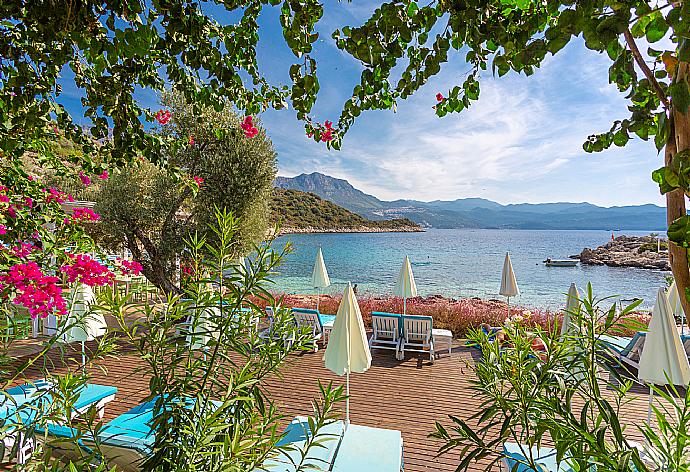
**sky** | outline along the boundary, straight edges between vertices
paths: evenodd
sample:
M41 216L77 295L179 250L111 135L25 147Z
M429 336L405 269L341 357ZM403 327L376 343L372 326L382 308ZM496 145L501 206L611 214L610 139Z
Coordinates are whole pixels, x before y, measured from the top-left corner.
M331 150L305 137L303 125L296 120L294 110L266 111L260 118L277 151L279 175L290 176L316 171L347 180L359 189L383 199L451 200L468 197L483 197L500 203L582 201L607 206L653 203L663 205L664 201L651 177L651 171L663 165L652 141L632 139L625 148L615 148L596 154L585 153L581 148L588 135L608 130L614 120L628 117L626 100L608 80L609 59L585 48L581 39L576 38L556 56L547 58L540 70L530 77L511 74L496 79L487 71L481 77L481 96L469 110L439 118L434 114L435 95L461 83L469 68L462 53L451 54L441 73L431 80L412 97L398 103L397 111L363 112L345 137L340 151ZM337 120L342 106L359 80L361 67L357 61L337 49L330 35L334 29L363 23L376 6L376 1L339 2L326 0L324 17L318 28L321 35L314 48L321 88L313 115L316 121ZM296 59L285 45L279 26L278 9L262 13L259 49L259 66L272 83L289 83L288 68ZM209 7L208 12L222 23L232 19L219 7ZM147 93L141 97L144 102L155 101L155 96Z

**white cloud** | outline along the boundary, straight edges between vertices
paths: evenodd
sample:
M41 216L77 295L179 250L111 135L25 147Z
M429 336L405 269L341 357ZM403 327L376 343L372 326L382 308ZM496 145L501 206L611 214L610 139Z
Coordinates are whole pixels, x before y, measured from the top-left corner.
M432 111L435 92L446 90L457 84L466 66L457 61L410 99L399 104L397 112L368 112L363 114L347 136L342 151L329 153L321 146L307 140L293 118L271 121L269 129L279 150L281 172L285 174L318 171L349 180L355 186L382 199L412 198L422 200L449 199L480 196L501 202L587 201L607 205L662 203L649 172L661 164L652 144L634 140L625 148L589 155L582 150L582 144L588 135L607 130L613 121L627 116L626 101L608 82L608 59L586 50L576 41L563 54L550 59L531 77L513 75L501 78L483 77L481 97L469 110L440 119ZM352 75L322 80L322 89L328 98L319 109L335 113L357 77Z

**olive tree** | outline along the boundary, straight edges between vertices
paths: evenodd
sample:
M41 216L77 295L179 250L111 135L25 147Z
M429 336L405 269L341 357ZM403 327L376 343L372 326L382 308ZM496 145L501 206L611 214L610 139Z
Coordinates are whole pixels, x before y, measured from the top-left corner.
M101 246L115 250L125 246L142 265L144 275L153 283L166 292L180 292L174 277L178 261L185 247L184 240L196 233L212 238L208 230L217 209L231 211L239 221L239 228L233 232L234 257L245 253L256 243L264 238L269 222L271 190L276 171L276 154L268 137L263 131L251 139L235 129L240 118L227 110L220 112L208 109L197 113L182 97L169 94L163 100L171 114L171 120L157 130L163 136L186 140L187 146L178 146L159 160L169 163L167 169L144 160L115 171L105 181L97 180L89 196L96 202L95 208L101 217L98 224L90 225L91 234Z

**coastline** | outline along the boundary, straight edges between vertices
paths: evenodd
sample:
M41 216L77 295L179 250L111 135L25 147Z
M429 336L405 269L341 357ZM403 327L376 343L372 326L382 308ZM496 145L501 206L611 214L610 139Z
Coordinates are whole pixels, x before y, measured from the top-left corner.
M279 229L278 236L292 234L335 234L358 233L398 233L421 232L425 232L424 228L416 226L402 226L394 228L363 226L356 227L324 228L305 227L303 228L293 227L284 227Z

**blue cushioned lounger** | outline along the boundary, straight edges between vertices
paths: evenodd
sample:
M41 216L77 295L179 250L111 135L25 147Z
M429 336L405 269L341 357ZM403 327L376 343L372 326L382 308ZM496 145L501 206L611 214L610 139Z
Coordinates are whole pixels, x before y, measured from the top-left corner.
M570 472L574 470L563 461L558 465L556 459L556 449L545 447L538 448L532 446L531 452L537 464L544 469L536 472ZM504 470L507 472L535 472L534 469L525 464L518 462L527 460L526 459L521 449L521 446L515 443L504 443L504 452L505 456L504 461ZM527 447L523 446L526 452ZM514 468L517 463L517 469Z
M24 421L31 420L42 405L48 406L45 402L53 401L49 391L52 384L42 379L32 383L6 389L6 395L0 396L0 419L18 420ZM95 384L87 384L81 388L73 406L77 413L81 413L93 405L97 407L101 416L104 404L113 399L117 392L117 388ZM29 405L32 407L22 408L23 405ZM19 417L13 416L19 411Z
M343 421L335 421L321 430L319 437L322 447L314 445L310 449L305 463L318 470L328 470L342 472L400 472L402 468L402 437L399 431L368 427L350 424L345 431ZM300 450L304 450L309 432L307 417L297 416L286 429L285 435L278 445L292 445L294 449L278 453L278 457L268 460L260 470L271 472L294 472L296 469L292 462L299 464L301 459Z
M38 380L30 384L26 384L8 389L4 395L0 395L0 417L9 428L4 439L5 446L9 449L16 446L18 451L16 459L20 465L28 459L28 455L34 447L33 440L23 441L18 446L14 442L23 435L14 434L14 426L21 424L31 424L40 413L48 409L53 399L50 390L53 384L44 380ZM98 414L102 419L104 412L105 404L114 399L118 388L94 384L86 384L80 389L79 394L73 405L73 417L85 412L92 406L96 408Z
M318 316L322 326L330 323L335 321L336 315L328 315L320 313L319 311L314 309L300 308L292 308L292 312L311 314L315 314Z
M298 416L293 419L284 432L285 436L278 442L278 446L290 446L290 449L280 451L277 456L266 461L261 469L270 472L293 472L297 469L294 464L299 464L301 460L301 453L305 448L308 435L311 435L306 417ZM344 432L344 422L336 421L322 428L317 439L321 445L314 445L310 447L304 465L310 464L312 470L330 470L333 461Z
M117 471L129 472L141 470L141 464L152 451L155 440L155 433L151 428L155 406L155 399L137 406L106 424L100 431L98 436L99 444L99 451L107 457L110 465L117 465ZM78 431L72 428L56 425L48 425L49 435L55 438L73 438L78 435ZM78 447L89 448L95 443L94 438L84 434ZM60 453L67 455L72 451L60 451ZM67 444L68 447L74 448L74 444ZM65 447L65 442L60 445ZM191 400L187 401L191 405Z
M336 456L332 471L343 472L359 471L364 472L400 472L403 468L403 444L401 431L376 428L350 424L346 430Z

